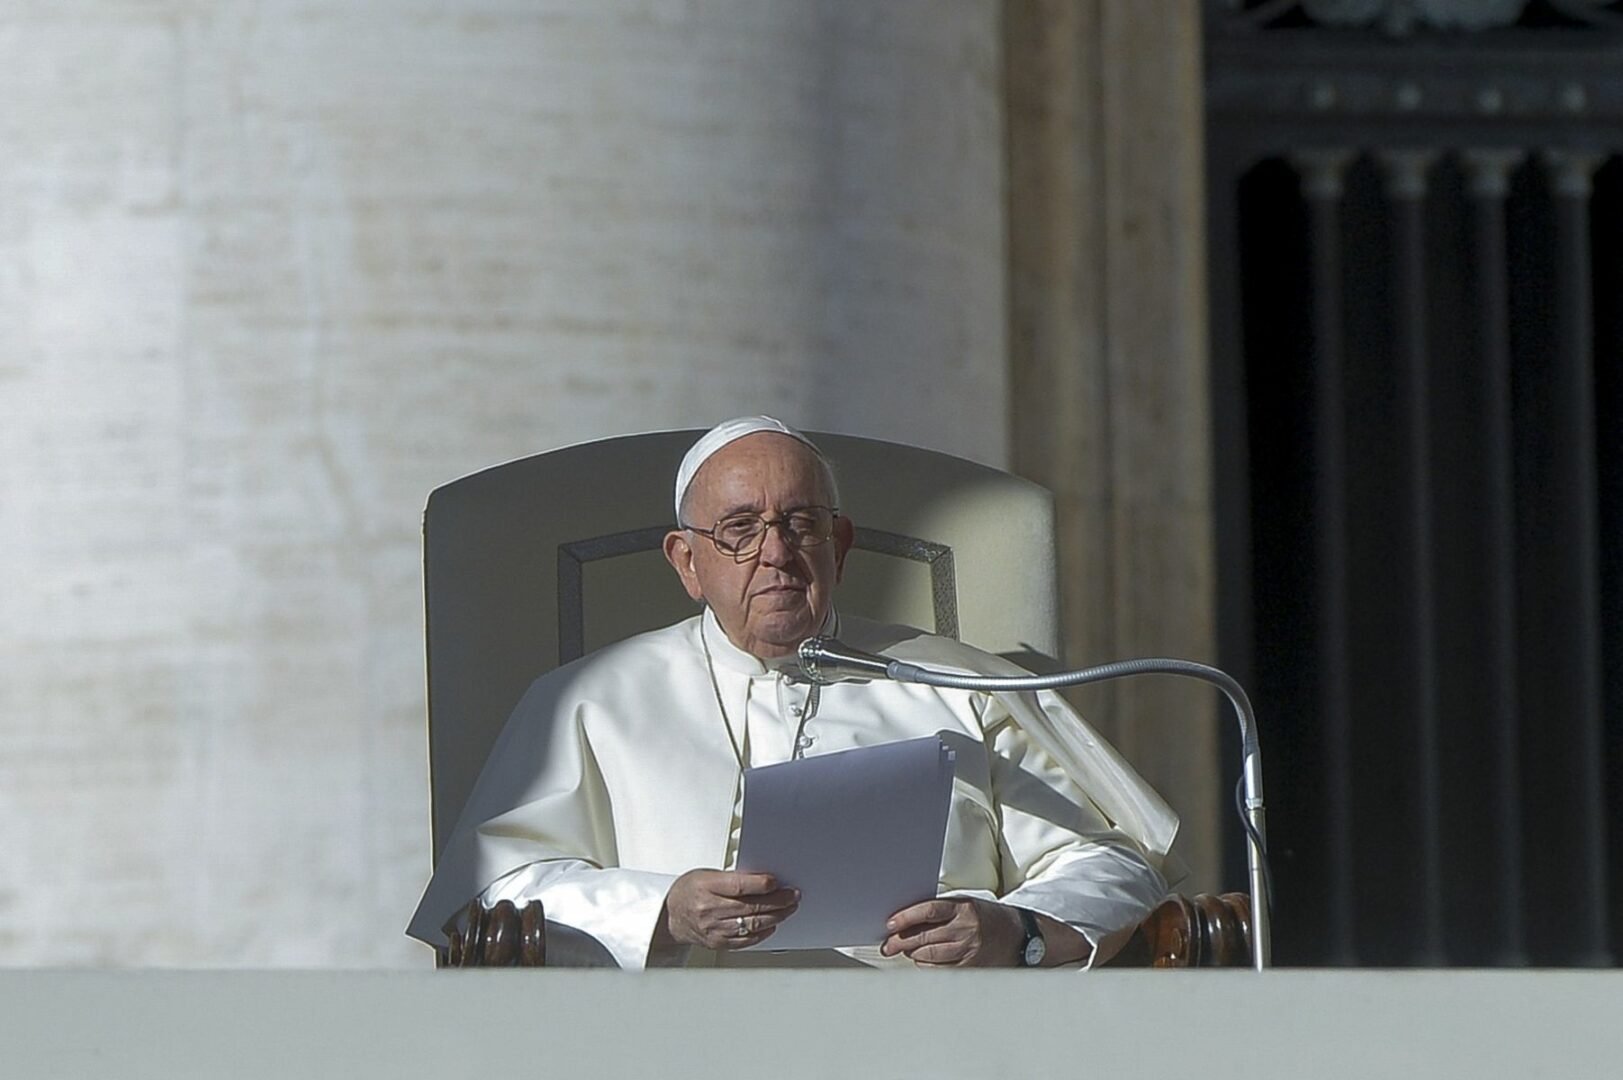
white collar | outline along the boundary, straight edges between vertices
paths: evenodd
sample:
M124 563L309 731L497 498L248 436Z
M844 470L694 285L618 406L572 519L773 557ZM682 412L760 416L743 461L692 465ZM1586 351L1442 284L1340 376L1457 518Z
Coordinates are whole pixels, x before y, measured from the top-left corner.
M763 676L775 671L796 680L801 677L797 659L790 657L768 662L736 646L721 627L712 610L707 604L701 616L701 633L716 666L738 673L751 676ZM823 627L822 634L836 637L839 627L837 611L831 608Z

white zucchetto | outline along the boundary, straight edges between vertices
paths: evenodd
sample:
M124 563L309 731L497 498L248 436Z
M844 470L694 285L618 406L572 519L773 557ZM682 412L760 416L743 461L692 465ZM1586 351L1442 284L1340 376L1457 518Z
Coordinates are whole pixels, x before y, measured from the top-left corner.
M727 445L743 437L760 432L769 432L788 436L802 442L822 459L821 450L802 433L769 416L735 417L717 424L697 440L684 457L676 475L674 501L677 522L682 525L682 504L688 489L702 465L713 455Z

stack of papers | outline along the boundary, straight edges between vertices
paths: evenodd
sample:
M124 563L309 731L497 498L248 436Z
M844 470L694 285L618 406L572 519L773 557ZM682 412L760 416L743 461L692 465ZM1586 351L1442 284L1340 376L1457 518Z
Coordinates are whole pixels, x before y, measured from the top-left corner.
M936 735L922 738L838 752L746 771L738 870L771 872L780 884L801 890L800 908L757 948L767 951L877 945L885 939L885 921L898 910L936 895L954 772L954 753Z

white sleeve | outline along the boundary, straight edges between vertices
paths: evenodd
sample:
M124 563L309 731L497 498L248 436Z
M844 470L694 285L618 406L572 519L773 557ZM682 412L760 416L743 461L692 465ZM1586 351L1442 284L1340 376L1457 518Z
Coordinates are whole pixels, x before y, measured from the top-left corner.
M519 907L532 900L540 900L548 923L559 923L585 933L602 945L620 968L639 969L649 965L681 960L679 955L650 957L650 944L667 894L676 877L671 875L614 868L600 869L581 859L556 859L526 864L496 880L479 895L486 908L507 899ZM549 963L557 953L549 943Z
M989 714L992 785L1000 823L999 845L1004 890L998 901L1044 914L1078 929L1094 948L1085 967L1109 958L1125 941L1134 927L1167 895L1167 883L1131 840L1120 834L1050 756L1032 744L1014 722Z
M444 850L407 932L430 944L444 944L443 924L479 895L491 901L541 899L547 920L568 925L596 938L623 968L645 967L654 927L673 879L671 875L617 868L612 809L578 706L560 704L556 680L542 678L531 687L501 732Z

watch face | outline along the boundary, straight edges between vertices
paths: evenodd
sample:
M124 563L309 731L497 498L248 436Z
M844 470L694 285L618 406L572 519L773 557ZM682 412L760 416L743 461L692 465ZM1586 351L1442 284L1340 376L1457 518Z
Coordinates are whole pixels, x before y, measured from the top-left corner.
M1028 941L1025 947L1024 962L1026 966L1033 967L1040 965L1046 953L1046 945L1043 937L1037 936Z

